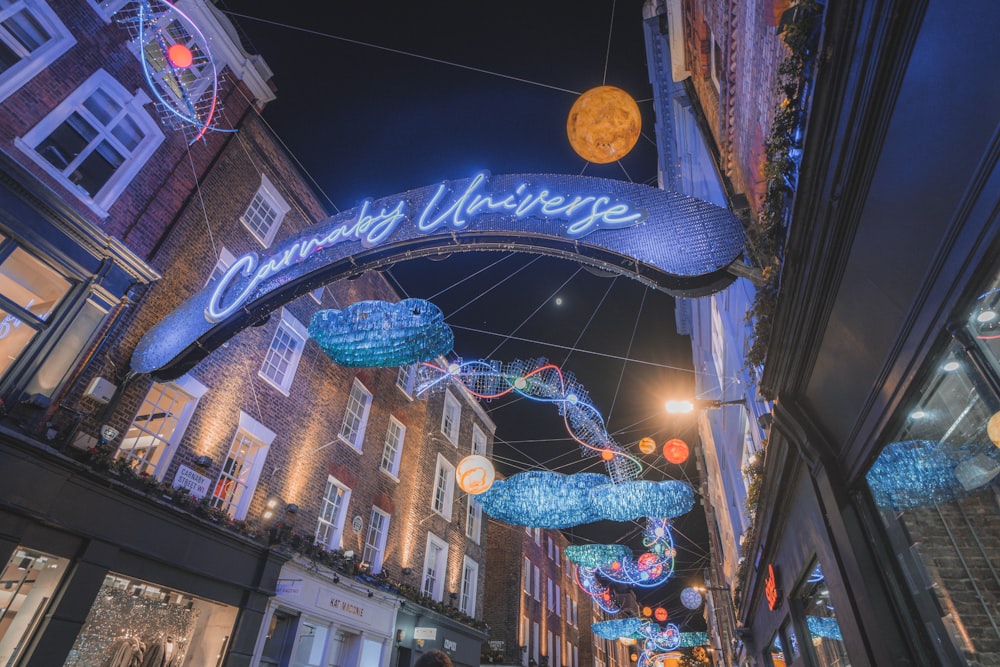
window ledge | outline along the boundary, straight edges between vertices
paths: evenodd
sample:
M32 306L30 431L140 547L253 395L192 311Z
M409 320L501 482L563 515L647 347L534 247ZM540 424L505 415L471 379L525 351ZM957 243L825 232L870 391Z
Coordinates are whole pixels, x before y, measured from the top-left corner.
M357 446L346 438L342 434L338 433L337 438L339 441L349 446L351 450L359 454L363 453L362 452L362 447Z
M290 396L290 386L287 388L282 387L273 380L265 375L261 372L258 372L258 376L266 382L267 384L287 397Z
M379 468L380 472L387 476L394 482L399 483L399 477L394 474L388 471L380 466Z

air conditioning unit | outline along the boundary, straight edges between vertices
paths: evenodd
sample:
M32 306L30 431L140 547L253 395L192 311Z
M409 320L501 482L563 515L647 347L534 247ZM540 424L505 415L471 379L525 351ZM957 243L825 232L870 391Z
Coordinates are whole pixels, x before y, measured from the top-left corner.
M90 383L83 395L91 398L100 403L105 404L109 402L117 389L116 385L102 377L95 377Z

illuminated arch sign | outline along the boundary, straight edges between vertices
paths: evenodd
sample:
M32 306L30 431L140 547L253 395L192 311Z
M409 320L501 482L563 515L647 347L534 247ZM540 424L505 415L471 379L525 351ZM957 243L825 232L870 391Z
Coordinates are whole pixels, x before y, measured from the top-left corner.
M266 258L252 253L237 259L226 273L155 325L140 342L132 356L132 369L167 381L180 376L235 333L262 320L277 307L328 282L368 269L384 267L396 260L455 251L498 249L524 251L563 257L628 276L677 296L700 296L720 290L734 280L725 268L743 254L743 226L729 210L681 194L614 180L562 175L490 175L484 172L465 180L445 182L386 198L363 201L358 207L338 214L278 244Z

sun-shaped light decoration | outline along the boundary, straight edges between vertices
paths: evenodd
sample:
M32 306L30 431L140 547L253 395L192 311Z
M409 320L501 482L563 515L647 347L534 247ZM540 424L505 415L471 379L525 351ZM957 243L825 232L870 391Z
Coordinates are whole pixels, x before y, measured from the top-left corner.
M589 162L603 164L617 161L629 153L637 142L641 129L641 114L635 101L627 92L612 86L599 86L583 93L572 106L567 121L567 135L574 151Z
M471 455L462 459L456 468L456 477L460 488L465 492L471 495L477 495L485 492L491 487L495 480L495 470L491 461L482 455Z

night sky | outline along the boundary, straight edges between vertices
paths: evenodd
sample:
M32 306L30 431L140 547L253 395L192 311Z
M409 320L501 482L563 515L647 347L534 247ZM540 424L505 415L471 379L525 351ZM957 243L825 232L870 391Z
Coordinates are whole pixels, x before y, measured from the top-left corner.
M553 173L580 174L657 185L653 117L643 38L641 0L575 3L567 1L480 3L450 1L347 3L284 3L228 0L220 5L245 33L250 51L262 54L273 71L278 94L263 115L327 197L330 212L351 208L364 198L386 196L449 179L464 179L483 169L495 173ZM573 373L587 389L616 441L632 450L641 436L652 436L660 444L673 436L698 444L693 420L671 417L662 410L665 399L694 393L689 340L675 335L673 298L624 277L600 276L570 261L528 254L481 252L399 262L386 272L403 296L429 298L442 309L457 338L453 357L507 360L544 357ZM604 471L600 459L582 456L553 407L523 400L502 400L485 404L497 425L495 449L497 468L506 475L539 467L564 472ZM622 88L636 99L643 114L643 134L633 152L617 164L591 165L573 152L566 137L566 115L579 93L604 83ZM676 598L683 586L699 583L707 558L704 518L698 510L677 520L678 574L671 582L643 596L650 604L665 604L682 630L703 630L703 619L684 609ZM566 531L572 541L626 542L641 553L641 525L603 523ZM672 466L659 455L649 455L646 479L694 479L694 465Z

